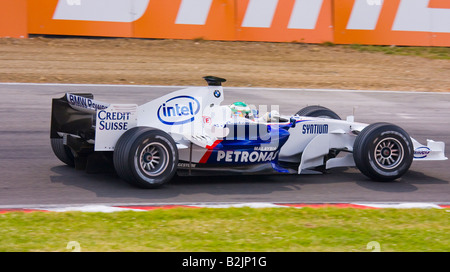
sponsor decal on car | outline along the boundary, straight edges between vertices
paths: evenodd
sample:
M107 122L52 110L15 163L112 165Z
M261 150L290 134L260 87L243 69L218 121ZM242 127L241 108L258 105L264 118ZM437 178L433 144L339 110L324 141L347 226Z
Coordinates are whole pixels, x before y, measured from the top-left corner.
M99 125L99 130L127 130L128 128L128 120L130 120L130 118L131 112L108 112L104 110L102 110L98 112L97 117L100 120Z
M169 99L161 105L159 107L157 111L157 116L160 121L164 124L169 125L177 125L189 123L195 120L195 115L199 112L200 108L200 104L198 100L191 96L183 96L174 97Z
M109 104L102 103L89 98L84 97L72 94L67 94L67 100L70 105L76 107L92 110L106 109L109 105Z
M302 128L302 134L328 134L328 125L326 124L304 124Z
M215 90L214 92L214 96L217 98L218 98L222 95L221 94L219 90Z
M235 151L223 151L219 150L217 153L217 162L236 162L245 163L268 162L273 160L278 156L278 151L273 151L269 152L265 151L255 151L251 152L234 150Z
M254 150L257 151L274 151L278 149L278 147L276 146L258 146L254 147Z
M96 116L95 147L95 151L109 151L113 150L117 141L124 132L136 126L137 124L137 105L133 104L112 104L105 109L97 111Z
M180 162L182 163L178 163L177 166L177 167L184 168L195 168L197 165L194 163L184 162Z
M431 150L430 148L423 146L422 147L416 148L414 151L414 158L418 159L425 158L430 154Z
M203 123L207 124L211 124L211 117L207 116L203 116Z

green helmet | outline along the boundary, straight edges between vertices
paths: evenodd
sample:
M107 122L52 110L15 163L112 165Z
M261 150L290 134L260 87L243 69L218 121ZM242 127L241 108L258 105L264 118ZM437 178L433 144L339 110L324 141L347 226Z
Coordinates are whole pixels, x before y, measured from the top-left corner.
M230 106L233 116L237 116L253 119L253 116L251 108L245 103L243 102L236 102L230 105Z

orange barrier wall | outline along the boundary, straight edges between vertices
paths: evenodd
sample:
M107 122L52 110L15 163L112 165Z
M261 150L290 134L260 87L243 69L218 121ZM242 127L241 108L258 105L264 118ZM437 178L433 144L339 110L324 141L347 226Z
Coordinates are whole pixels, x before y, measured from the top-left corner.
M370 44L440 46L450 46L450 0L127 0L28 0L28 34L45 34L155 38L228 40L290 42L295 41L309 43L332 42L340 44ZM17 2L0 0L0 2Z
M0 0L0 37L24 38L28 37L27 30L27 15L26 8L27 0Z
M317 43L333 40L332 23L332 0L323 0L312 0L321 3L312 5L317 14L309 20L304 20L301 13L292 15L296 0L174 0L170 1L164 0L151 0L144 15L132 23L134 31L133 37L156 38L169 38L190 39L201 38L211 40L273 41L282 42L299 41ZM306 25L311 20L310 29L303 29L294 25L296 19ZM289 26L290 21L294 22Z
M195 39L200 38L210 40L236 40L235 31L235 20L236 0L150 0L148 4L146 12L132 23L134 31L133 36L144 38L164 38L187 39Z
M242 0L237 2L236 35L237 40L258 41L290 42L295 41L300 42L313 43L332 42L333 38L332 18L333 14L332 9L333 0L317 0L313 1L309 0Z
M110 22L91 20L80 20L76 16L81 16L87 11L91 10L94 17L95 13L100 14L105 13L100 8L88 6L88 9L83 9L85 3L93 2L98 0L90 0L86 1L82 0L28 0L28 34L71 35L100 36L127 37L132 37L133 30L131 24L118 22ZM67 19L59 16L66 14L72 10L72 19ZM130 10L123 10L122 12L130 13ZM59 14L56 10L60 8Z
M337 0L339 4L335 5L334 14L334 23L335 29L334 42L340 44L368 44L391 45L409 45L432 46L450 46L450 0L444 0Z

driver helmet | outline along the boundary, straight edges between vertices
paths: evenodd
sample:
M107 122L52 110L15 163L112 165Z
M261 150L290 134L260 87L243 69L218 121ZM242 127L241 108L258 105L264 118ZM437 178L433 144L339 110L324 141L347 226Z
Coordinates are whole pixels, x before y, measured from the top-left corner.
M230 105L230 107L232 114L233 117L241 117L246 118L252 120L254 119L254 117L251 109L246 103L242 102L236 102Z

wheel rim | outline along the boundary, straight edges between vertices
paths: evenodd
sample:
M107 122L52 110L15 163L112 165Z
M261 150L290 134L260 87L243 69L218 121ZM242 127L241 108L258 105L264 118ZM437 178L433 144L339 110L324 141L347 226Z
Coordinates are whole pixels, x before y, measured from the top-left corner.
M375 160L378 165L379 166L384 169L392 169L398 166L402 162L404 155L403 145L395 138L387 138L382 140L376 145L375 152Z
M139 165L142 172L149 176L157 176L163 172L164 172L168 165L168 152L165 146L160 143L148 143L142 150L139 157Z

